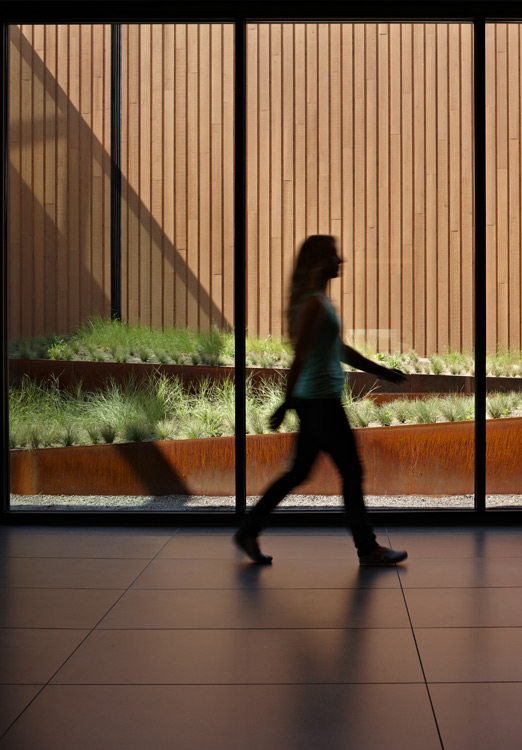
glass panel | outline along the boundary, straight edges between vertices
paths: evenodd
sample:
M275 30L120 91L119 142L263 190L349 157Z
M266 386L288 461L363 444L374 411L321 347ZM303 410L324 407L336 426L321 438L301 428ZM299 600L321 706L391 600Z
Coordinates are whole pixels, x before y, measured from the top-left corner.
M280 388L268 384L274 368L288 366L292 353L287 342L286 308L297 248L309 234L334 235L344 260L339 277L332 280L327 289L339 317L345 341L373 361L409 374L402 386L347 368L343 402L353 428L365 471L364 488L368 507L390 509L473 508L473 28L471 24L250 24L247 34L248 252L248 344L250 365L272 369L263 379L266 388L257 396L254 388L247 404L247 419L252 449L247 489L251 503L291 461L295 444L291 434L268 435L267 417L281 398ZM321 455L307 480L293 489L280 508L342 508L339 478L329 459ZM296 430L295 412L291 412L280 433Z
M10 27L10 181L9 185L11 405L12 509L178 511L234 508L233 193L233 24L134 24L121 26L122 66L121 133L122 214L122 322L110 322L110 215L111 29L100 25ZM30 374L35 384L21 380Z
M486 507L522 508L522 314L521 299L522 285L520 244L521 232L521 151L520 86L521 28L519 23L486 24L486 164L487 206L487 411L486 434Z

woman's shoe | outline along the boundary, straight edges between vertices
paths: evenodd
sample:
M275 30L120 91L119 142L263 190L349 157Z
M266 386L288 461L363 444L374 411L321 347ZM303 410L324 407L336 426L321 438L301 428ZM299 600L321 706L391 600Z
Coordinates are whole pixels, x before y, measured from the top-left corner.
M359 556L359 564L363 566L387 566L395 564L404 560L407 558L407 551L396 551L392 549L380 546L378 546L368 554Z
M233 537L235 544L254 562L258 564L271 564L272 560L272 556L263 555L260 549L256 536L247 534L239 530L238 530Z

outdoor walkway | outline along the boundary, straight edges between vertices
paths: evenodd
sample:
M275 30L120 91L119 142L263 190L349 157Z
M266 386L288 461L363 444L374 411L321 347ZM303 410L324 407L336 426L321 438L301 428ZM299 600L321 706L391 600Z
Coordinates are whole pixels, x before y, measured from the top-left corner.
M268 530L262 538L263 551L275 555L272 568L249 566L231 546L229 530L18 528L1 527L0 594L0 749L19 750L222 750L395 750L521 748L522 728L522 529L394 529L380 531L380 542L409 550L409 560L396 570L359 570L350 538L341 530Z

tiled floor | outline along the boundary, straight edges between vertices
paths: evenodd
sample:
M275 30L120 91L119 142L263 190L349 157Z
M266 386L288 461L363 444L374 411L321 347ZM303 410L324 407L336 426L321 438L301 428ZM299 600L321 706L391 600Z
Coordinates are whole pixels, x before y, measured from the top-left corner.
M231 546L231 530L86 529L0 527L0 748L12 750L198 749L277 750L395 750L522 748L522 528L379 530L380 542L409 550L409 560L397 569L358 569L351 539L341 530L268 530L262 538L263 550L275 556L272 567L249 566Z

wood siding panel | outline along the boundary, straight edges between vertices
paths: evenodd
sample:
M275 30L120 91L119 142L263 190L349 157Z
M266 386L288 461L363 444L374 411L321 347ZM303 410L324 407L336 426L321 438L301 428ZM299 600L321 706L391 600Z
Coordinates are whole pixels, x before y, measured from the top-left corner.
M123 54L128 61L126 76L123 80L123 105L131 112L135 96L140 115L123 118L122 139L126 154L126 211L129 217L136 215L137 221L128 224L124 250L130 275L126 318L147 325L166 327L176 325L204 329L213 326L231 328L233 315L233 59L234 41L232 24L172 24L124 25Z
M106 60L109 26L77 25L14 25L9 27L9 192L8 196L9 336L17 338L68 332L95 314L105 315L110 312L109 232L110 204L105 199L101 175L109 169L110 130L100 126L100 112L110 112L110 86L103 81L109 71L100 67L100 61Z
M522 348L521 309L522 278L521 273L521 178L522 172L520 99L521 95L521 30L519 24L501 24L486 24L486 95L487 241L486 245L487 261L487 348L491 352L498 348L518 350Z
M250 335L281 335L285 330L285 302L296 250L307 234L322 232L339 237L345 261L341 280L332 282L332 296L340 312L345 335L376 350L414 349L420 354L473 347L473 107L472 86L473 37L471 24L282 24L248 24L247 35L247 322ZM124 320L156 326L233 327L234 33L232 24L131 25L122 26L122 299ZM68 332L92 314L109 314L110 302L110 26L84 24L9 27L9 333L11 337ZM521 177L521 36L519 24L488 24L486 29L487 207L487 348L522 348Z
M275 281L274 260L281 251L282 289L287 290L296 248L308 234L319 232L339 237L346 262L341 280L332 282L331 295L340 310L345 334L372 349L415 350L422 353L472 347L472 288L473 270L472 203L472 26L468 24L306 24L282 24L284 86L279 85L280 25L249 25L249 53L247 62L249 231L247 244L249 275L248 323L251 334L279 333L279 280ZM277 229L280 219L284 227L280 242Z

